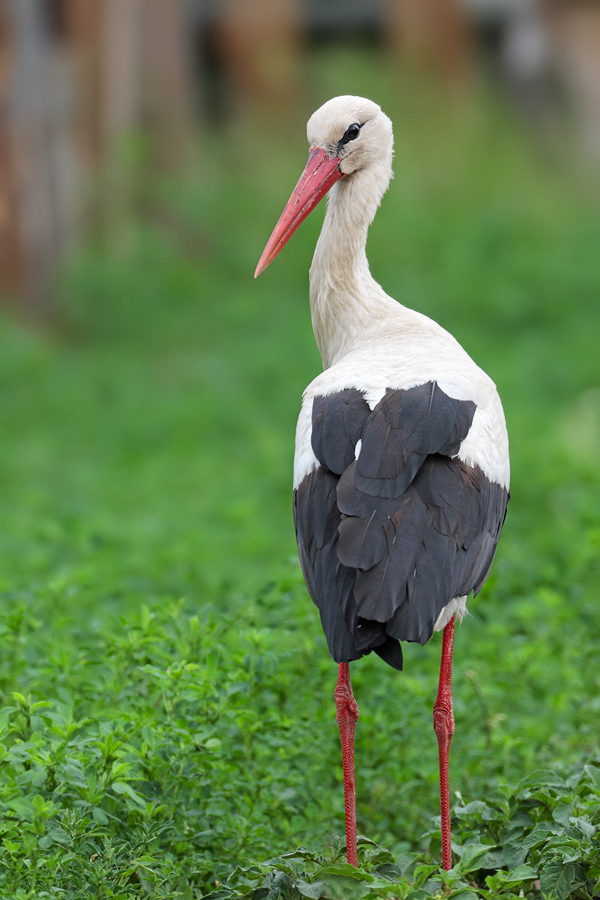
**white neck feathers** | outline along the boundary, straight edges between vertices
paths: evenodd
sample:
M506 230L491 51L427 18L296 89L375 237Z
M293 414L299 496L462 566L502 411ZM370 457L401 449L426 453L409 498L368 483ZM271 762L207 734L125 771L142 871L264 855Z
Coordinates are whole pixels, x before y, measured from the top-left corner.
M391 177L391 151L389 161L382 161L353 173L335 184L329 194L327 212L310 271L310 299L313 328L325 369L329 367L355 345L373 324L398 304L387 296L371 276L365 250L368 228L372 221Z

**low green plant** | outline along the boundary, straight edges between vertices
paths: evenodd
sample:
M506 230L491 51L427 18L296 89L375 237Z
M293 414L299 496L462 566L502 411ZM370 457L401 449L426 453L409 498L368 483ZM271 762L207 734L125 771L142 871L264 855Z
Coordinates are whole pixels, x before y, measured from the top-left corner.
M261 639L258 633L238 636L226 646L227 623L217 623L208 610L201 616L181 614L181 604L153 612L147 609L120 632L99 634L73 648L60 647L38 632L37 670L23 662L27 680L45 699L12 690L10 703L0 714L0 841L0 889L5 897L25 883L38 892L55 886L82 892L102 887L104 897L134 896L136 886L152 886L153 896L177 897L184 864L186 884L201 886L226 871L245 848L264 853L271 839L263 811L266 806L284 819L290 816L291 779L284 774L286 722L266 712L261 679L255 671L266 659L253 660L247 649ZM32 615L4 616L4 637L8 644L14 627ZM20 676L13 661L10 677Z
M0 714L0 896L26 898L54 896L193 898L209 893L216 899L331 896L424 898L443 890L463 900L462 892L487 899L536 892L554 900L595 895L600 874L600 851L596 834L600 819L600 760L533 773L512 790L491 771L476 780L485 799L457 799L453 811L455 869L450 873L439 872L440 827L422 815L410 826L414 802L436 806L415 780L423 761L408 754L399 781L390 782L379 817L372 813L385 772L373 770L374 747L359 747L359 818L367 815L380 845L362 837L359 870L346 866L342 843L336 838L323 853L312 850L284 851L300 831L311 848L323 846L342 818L338 743L329 696L307 708L308 694L322 692L324 672L334 676L333 666L316 667L311 611L295 568L287 579L267 589L242 611L216 616L211 607L192 614L179 602L143 609L138 616L108 624L83 636L73 624L44 629L36 602L22 603L0 616L0 629L10 665L0 668L0 685L11 699ZM396 736L380 730L381 758L391 757ZM357 681L359 691L371 689L374 670L366 662ZM410 683L402 698L415 712L422 703L420 686L411 698ZM271 628L258 627L257 619L265 603L274 621ZM397 801L411 789L415 794L408 808Z
M506 787L493 799L457 803L452 811L454 828L454 867L447 873L438 867L440 830L431 830L429 851L423 853L405 852L396 857L364 836L358 838L359 864L356 870L345 861L345 848L338 839L323 855L301 848L260 864L237 868L227 883L209 894L206 900L318 900L322 897L344 897L365 900L401 898L405 900L425 900L433 896L454 898L458 900L510 900L523 897L565 900L570 897L590 900L600 891L600 761L561 777L553 771L538 771L527 777L514 791Z

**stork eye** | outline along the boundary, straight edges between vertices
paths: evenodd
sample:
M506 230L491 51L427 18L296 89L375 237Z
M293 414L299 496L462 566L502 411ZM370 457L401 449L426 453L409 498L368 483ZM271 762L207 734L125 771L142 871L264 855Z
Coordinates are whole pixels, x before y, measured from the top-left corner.
M344 134L340 142L340 145L344 145L348 143L348 142L357 138L360 132L361 126L357 123L352 123L348 128Z

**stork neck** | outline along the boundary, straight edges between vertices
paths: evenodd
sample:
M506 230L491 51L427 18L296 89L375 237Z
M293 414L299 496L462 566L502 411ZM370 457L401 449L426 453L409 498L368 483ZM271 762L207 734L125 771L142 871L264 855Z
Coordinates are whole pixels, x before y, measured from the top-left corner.
M389 299L371 276L365 250L367 233L387 184L377 184L364 170L334 184L329 196L327 211L310 272L310 299L313 328L324 366L328 368L356 344L388 305L395 302Z

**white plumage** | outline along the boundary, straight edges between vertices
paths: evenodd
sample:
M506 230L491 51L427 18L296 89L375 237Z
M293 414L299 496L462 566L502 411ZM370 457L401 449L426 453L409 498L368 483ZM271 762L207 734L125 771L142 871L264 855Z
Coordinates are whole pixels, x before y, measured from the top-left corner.
M342 172L356 177L340 179L329 191L326 217L310 271L310 299L313 327L325 371L314 379L304 393L303 406L298 424L294 473L294 488L317 462L310 451L310 413L312 397L353 387L366 391L368 403L377 402L388 388L408 388L435 380L450 397L473 400L477 406L474 422L457 455L467 463L480 466L489 478L507 488L509 484L508 440L502 407L493 381L473 361L452 335L425 315L405 307L387 295L371 275L365 251L367 232L392 176L393 138L391 121L375 103L360 97L346 96L331 99L313 114L306 127L309 144L334 151L349 122L369 123L369 135L361 128L362 143L339 164Z

